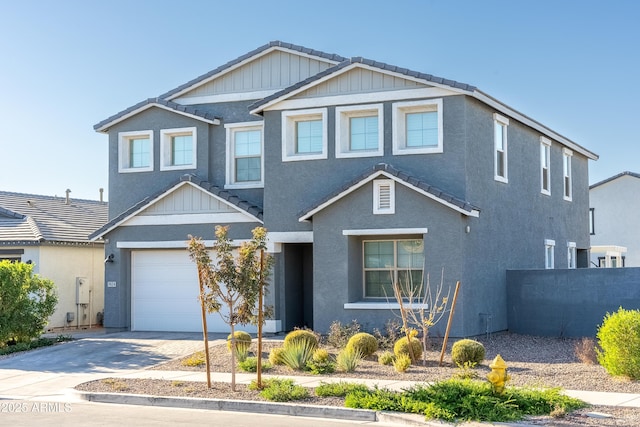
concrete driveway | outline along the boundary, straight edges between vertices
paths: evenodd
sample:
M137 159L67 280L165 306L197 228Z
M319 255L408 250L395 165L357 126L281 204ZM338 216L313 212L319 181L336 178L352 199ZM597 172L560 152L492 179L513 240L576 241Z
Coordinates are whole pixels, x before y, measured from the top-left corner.
M83 382L111 376L115 373L122 374L138 371L163 362L190 354L203 348L202 333L123 332L111 334L94 334L73 341L12 356L0 360L0 399L41 400L67 400L71 388ZM209 336L210 341L227 338L221 334L217 336Z

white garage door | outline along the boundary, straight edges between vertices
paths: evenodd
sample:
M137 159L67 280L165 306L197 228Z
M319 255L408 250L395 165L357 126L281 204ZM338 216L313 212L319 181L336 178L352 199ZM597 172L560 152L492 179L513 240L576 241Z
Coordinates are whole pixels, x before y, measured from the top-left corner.
M163 331L202 332L202 327L200 305L198 299L199 288L196 265L190 260L186 249L180 250L156 250L132 251L132 330L139 331ZM229 326L224 323L218 313L207 315L207 324L209 332L229 332ZM237 328L251 332L256 328L249 325Z

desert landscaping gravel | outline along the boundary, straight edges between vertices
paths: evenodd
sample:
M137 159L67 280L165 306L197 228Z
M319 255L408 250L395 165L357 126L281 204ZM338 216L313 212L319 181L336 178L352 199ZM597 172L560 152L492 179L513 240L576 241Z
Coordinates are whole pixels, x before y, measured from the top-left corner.
M582 363L576 355L585 353L576 349L581 347L581 341L576 339L526 336L508 333L501 333L475 338L484 344L486 351L485 361L475 369L479 378L484 379L490 370L488 366L497 353L506 361L511 378L509 386L535 386L558 387L569 390L603 391L640 394L640 382L613 378L597 363ZM256 392L248 390L246 386L239 384L236 392L231 392L229 383L214 383L212 389L207 389L206 383L170 381L147 379L110 379L81 384L76 388L84 391L210 398L246 400L263 400ZM355 382L363 378L387 380L401 380L427 382L448 379L461 371L450 359L450 347L455 340L450 340L443 362L443 366L439 366L442 339L431 339L432 348L426 355L426 365L411 366L405 374L395 372L392 366L385 366L378 363L375 357L364 361L354 373L336 373L329 375ZM640 426L640 408L630 408L594 406L567 415L563 418L539 417L528 419L529 424L552 426ZM225 345L211 345L210 350L211 372L231 372L230 357ZM205 372L205 368L184 366L182 358L151 367L155 370L181 370ZM263 374L267 376L312 375L304 372L295 372L284 366L276 366ZM310 397L304 404L343 406L343 399ZM283 345L281 340L268 340L263 343L263 358L267 359L270 348ZM596 413L604 413L611 417L603 418ZM331 354L338 351L327 347ZM256 351L255 339L251 350Z

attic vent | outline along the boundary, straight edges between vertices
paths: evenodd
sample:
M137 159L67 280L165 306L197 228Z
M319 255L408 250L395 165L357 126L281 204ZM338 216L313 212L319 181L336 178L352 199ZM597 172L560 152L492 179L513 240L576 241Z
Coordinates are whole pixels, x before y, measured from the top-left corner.
M395 214L395 182L390 179L380 179L374 180L373 191L374 189L373 200L374 204L373 209L374 214Z

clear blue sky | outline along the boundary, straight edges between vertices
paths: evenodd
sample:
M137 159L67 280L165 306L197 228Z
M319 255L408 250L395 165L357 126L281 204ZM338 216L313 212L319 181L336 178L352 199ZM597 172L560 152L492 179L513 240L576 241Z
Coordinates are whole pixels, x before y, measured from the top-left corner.
M72 197L97 199L100 186L107 190L107 136L93 132L96 123L146 98L154 97L275 39L343 56L360 56L434 75L468 83L600 155L600 160L590 163L590 184L626 170L640 172L640 107L640 1L545 0L518 1L475 0L384 0L262 1L246 0L212 1L120 0L0 0L0 162L0 190L62 196L68 187Z

